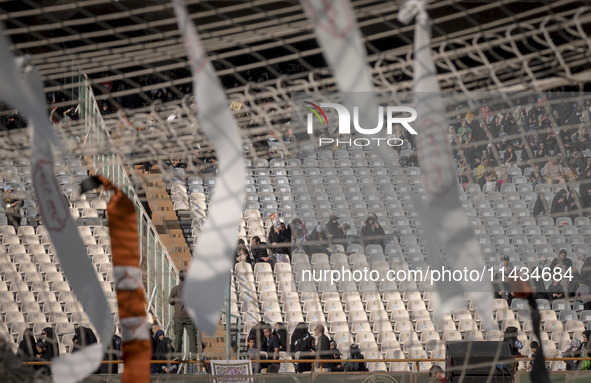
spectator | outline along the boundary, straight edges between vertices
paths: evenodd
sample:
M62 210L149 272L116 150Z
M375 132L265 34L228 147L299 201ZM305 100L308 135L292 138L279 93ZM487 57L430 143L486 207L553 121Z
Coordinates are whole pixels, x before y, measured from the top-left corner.
M270 263L272 269L274 265L274 258L270 255L265 243L262 243L259 236L254 236L251 240L251 252L254 259L255 264L261 262Z
M499 273L503 273L507 277L511 272L514 267L514 266L510 261L510 257L506 254L502 259L501 263L500 263L498 268Z
M385 233L383 229L379 223L375 214L371 213L367 217L361 228L360 232L360 236L363 243L366 246L373 244L381 245L383 251L384 249L384 241Z
M310 254L312 253L309 250L306 245L308 235L306 227L303 221L299 218L295 218L290 222L291 240L292 252L297 250L298 251Z
M541 184L546 183L544 179L541 175L540 169L540 165L539 164L535 164L534 166L534 170L530 173L529 180L532 184L533 189L535 190L537 184Z
M368 371L367 367L365 362L348 362L345 366L345 370L347 371L364 372ZM350 345L350 355L349 359L358 360L363 360L364 358L362 354L358 345L354 343Z
M461 121L459 129L458 128L457 133L460 138L460 142L466 145L470 143L469 141L469 137L472 133L472 130L467 121L465 119Z
M348 224L340 225L338 221L341 218L333 214L329 218L329 222L325 226L324 230L328 239L345 239L348 226Z
M562 356L565 358L571 358L580 357L581 353L581 349L582 341L576 338L570 341L569 346L565 351ZM566 362L566 370L578 370L580 361L572 360Z
M296 350L294 351L299 352L299 359L314 359L316 347L316 342L315 338L306 331L305 337L297 343ZM304 363L300 362L297 366L297 372L299 373L311 371L312 367L312 363Z
M37 361L41 362L42 361L50 361L51 359L48 355L48 345L49 344L44 341L40 341L36 343L35 347L36 353L36 357ZM38 369L45 371L49 374L51 370L49 365L43 365Z
M577 250L577 264L576 268L580 274L583 270L583 267L585 263L586 259L586 257L583 251L579 250L578 252Z
M517 156L515 152L513 145L509 145L506 151L503 156L504 163L508 165L513 165L517 163Z
M546 179L546 183L550 185L557 184L566 184L565 179L565 175L563 167L560 163L560 159L556 156L555 156L544 166L544 170Z
M110 81L102 80L104 81L100 83L100 87L101 91L103 94L107 94L111 92L113 85L114 84ZM109 76L109 74L107 73L103 73L101 77L104 78L110 77Z
M483 159L481 164L477 166L476 171L477 181L480 185L481 180L485 175L486 172L491 168L492 168L490 164L490 159L487 157L483 158Z
M46 360L50 360L54 358L59 356L59 346L57 336L56 336L52 327L47 327L42 330L41 334L44 342L47 348L46 352L45 352L44 356Z
M97 343L98 341L95 334L91 328L80 326L75 329L75 334L72 339L73 345L72 352L76 352L81 350L85 348L86 346Z
M571 182L575 182L579 180L579 176L576 170L576 166L574 163L570 163L572 164L569 164L569 169L565 176L565 180L570 183Z
M279 338L273 334L273 329L269 325L264 328L263 332L267 342L267 346L266 350L269 357L273 360L279 360L280 343ZM267 373L277 373L279 369L279 365L276 363L272 363L267 365Z
M561 284L561 280L553 279L551 284L547 286L547 291L549 298L550 303L557 299L565 299L566 295L563 287Z
M41 353L36 347L37 342L36 342L32 328L26 328L23 334L23 337L19 344L17 351L17 356L26 361L34 361L41 357Z
M548 208L548 206L544 193L538 193L538 195L535 203L534 206L532 214L534 218L537 218L542 216L546 216L548 215L550 211Z
M560 267L563 269L563 273L570 269L572 266L572 260L569 258L567 258L567 250L565 249L561 249L557 258L554 259L551 263L550 268L553 269L556 267Z
M531 353L529 357L531 358L535 358L539 345L540 344L536 341L532 341L530 344L530 349ZM527 361L524 370L530 370L533 366L533 361Z
M277 245L281 243L290 243L292 234L291 233L291 229L286 227L285 223L281 219L279 223L279 228L277 228L272 224L268 234L269 242L273 245ZM284 254L291 255L291 246L284 246L282 247L273 247L273 252L278 253Z
M568 195L566 189L562 189L554 196L551 207L551 212L554 217L555 221L558 216L562 216L567 211L568 201Z
M445 373L442 368L438 365L433 365L429 370L429 377L434 380L436 381L440 381L444 383L445 383Z
M287 352L287 346L289 343L289 338L285 324L281 323L282 322L279 322L275 323L275 328L273 332L273 335L277 336L280 342L280 351L285 352Z
M344 372L344 368L342 363L340 362L336 362L332 363L328 363L324 364L325 369L326 368L330 368L331 373L332 372ZM338 349L335 341L331 341L330 344L330 348L332 356L331 359L338 360L340 360L342 354Z
M18 231L22 218L22 213L21 215L20 210L23 204L23 200L15 196L14 189L11 185L8 185L6 189L5 201L5 214L7 218L9 224L13 226L18 233Z
M536 299L544 299L549 300L549 298L542 278L534 280L534 293ZM539 259L539 265L532 268L532 273L529 275L535 275L533 273L535 269L538 269L536 275L542 275L543 268L547 267L548 260L543 254Z
M261 321L254 325L249 332L248 337L254 337L256 341L256 346L258 350L267 350L267 339L264 335L264 330L268 325L267 323L261 320Z
M580 215L582 206L580 197L579 196L575 190L571 190L569 194L568 195L566 208L566 212L568 212L567 216L571 217L574 221L574 218Z
M507 167L506 165L502 165L500 168L500 169L497 182L498 190L500 190L502 185L502 184L509 183L511 182L507 173Z
M238 251L236 258L235 263L248 263L251 267L252 269L253 265L251 258L250 260L250 255L248 254L248 250L244 248L240 248Z
M196 327L185 307L182 296L183 292L186 270L181 270L179 273L180 284L173 287L168 298L168 303L174 307L173 325L174 339L173 349L182 352L182 346L184 330L187 331L189 342L189 352L193 354L197 354L196 331L197 333Z
M253 336L249 336L247 342L247 358L252 361L253 360L260 360L261 357L259 349L256 346L256 338ZM258 363L255 363L253 367L253 371L255 371L255 373L260 373L262 368L261 364L257 362Z
M301 342L309 336L308 327L305 322L301 322L296 325L296 327L292 333L289 351L293 354L301 348ZM292 355L293 358L296 355Z
M579 193L581 201L582 208L591 208L591 170L587 170L585 179L584 179L579 188ZM586 212L586 215L589 215L589 212Z
M589 339L591 336L591 330L587 330L583 332L582 339L582 343L579 339L574 339L571 341L571 345L567 350L564 355L564 357L570 357L574 358L583 356L584 355L591 355L591 342ZM584 367L586 363L579 361L574 362L576 363L570 363L570 365L567 365L567 370L576 370L580 368L583 369L589 369Z
M314 329L315 335L317 339L316 344L316 357L320 359L328 359L332 358L332 354L330 350L330 342L329 338L325 334L325 329L323 325L317 325Z
M172 345L172 340L164 335L164 331L158 330L156 334L157 340L158 341L155 354L153 355L152 359L161 361L170 360L175 350ZM178 368L176 364L164 364L161 363L153 365L156 367L153 372L158 373L171 373L175 372Z
M578 283L579 287L576 291L575 298L575 300L579 300L583 302L584 310L591 310L591 290L589 286L582 280L579 279Z

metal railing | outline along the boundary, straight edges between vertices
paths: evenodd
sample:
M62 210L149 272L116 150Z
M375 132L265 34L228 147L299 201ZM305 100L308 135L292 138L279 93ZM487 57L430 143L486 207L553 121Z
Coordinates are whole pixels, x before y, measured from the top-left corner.
M154 314L157 324L164 329L168 328L172 322L172 309L167 300L170 291L178 282L178 271L168 251L161 240L150 218L143 207L138 197L123 165L120 158L114 154L89 155L96 173L107 177L130 197L134 203L138 216L138 223L139 245L141 260L140 264L144 273L144 283L149 303L149 309ZM85 145L102 146L108 143L111 139L102 116L91 86L86 75L82 75L79 95L80 117L85 123Z

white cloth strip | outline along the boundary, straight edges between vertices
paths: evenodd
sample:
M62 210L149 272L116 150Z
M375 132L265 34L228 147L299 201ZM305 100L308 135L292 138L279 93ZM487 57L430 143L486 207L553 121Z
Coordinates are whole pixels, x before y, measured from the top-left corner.
M115 282L115 286L116 290L131 290L144 289L142 279L142 275L141 271L138 267L130 266L113 266L113 273Z
M111 338L114 326L102 288L98 281L94 267L88 257L82 256L86 250L65 201L54 173L54 160L51 148L52 143L64 150L57 138L46 114L42 78L38 71L28 63L28 58L19 58L18 63L22 73L22 80L15 65L15 61L6 38L0 25L0 97L8 101L22 113L28 117L31 124L30 133L32 144L31 157L33 184L39 206L39 212L62 264L63 272L101 338L105 340ZM54 381L67 383L81 381L98 367L109 342L104 342L100 345L86 349L69 358L55 358L51 366Z
M147 323L147 318L144 316L140 317L136 317L120 318L120 327L123 343L135 340L145 340L150 339L149 327Z
M192 71L197 114L201 127L215 149L218 162L218 175L209 210L208 216L194 249L192 262L184 284L183 300L188 311L205 333L213 334L218 325L219 313L228 286L239 232L238 229L241 218L244 199L245 169L241 139L238 127L231 112L223 89L208 58L192 21L188 15L186 7L183 0L172 0L179 28L184 39Z
M416 16L414 43L414 66L413 105L417 112L416 126L419 132L417 139L418 152L424 185L428 198L425 204L417 204L419 217L424 226L425 231L424 235L428 240L429 261L432 267L437 268L444 264L440 254L435 248L435 244L442 244L453 269L458 270L465 268L481 271L485 265L477 241L470 223L462 210L458 192L458 186L452 154L447 133L445 113L430 46L431 40L429 19L426 10L426 2L421 0L409 0L402 6L399 17L400 21L408 23ZM498 328L492 316L493 298L492 285L491 281L473 282L465 280L458 282L437 282L438 299L435 314L437 318L447 313L465 308L464 292L468 292L468 297L472 299L482 319L483 328L488 329Z

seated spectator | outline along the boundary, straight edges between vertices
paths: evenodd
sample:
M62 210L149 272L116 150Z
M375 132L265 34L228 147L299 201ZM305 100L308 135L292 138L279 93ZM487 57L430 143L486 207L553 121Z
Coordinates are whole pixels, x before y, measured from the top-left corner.
M568 358L573 358L581 356L581 350L582 340L575 338L570 341L569 346L565 351L561 357ZM575 360L573 361L566 361L566 370L578 370L580 362Z
M583 270L583 267L586 261L586 257L583 251L579 250L578 252L577 250L577 261L576 268L580 274Z
M365 246L372 244L376 244L381 246L383 251L384 247L384 241L385 233L383 229L379 223L375 214L371 213L367 217L361 228L360 232L360 236L362 241Z
M332 372L344 372L344 368L342 363L340 362L336 362L332 363L327 363L323 365L326 368L330 368L331 373ZM332 359L336 360L340 360L342 355L342 354L338 349L335 341L331 341L330 344L330 348L332 355Z
M281 220L277 229L275 225L271 225L268 236L269 242L273 245L277 245L281 243L285 243L287 244L291 242L291 229L286 227L285 223ZM287 245L282 247L273 247L272 250L274 253L278 253L291 255L291 245Z
M572 189L568 195L566 208L566 212L568 212L567 216L571 217L573 219L580 215L582 206L580 197L579 196L576 191L573 190Z
M508 165L513 165L517 163L517 156L515 152L513 145L509 145L506 151L503 156L504 163Z
M510 261L510 257L506 255L502 258L502 262L499 264L498 268L498 272L501 273L501 272L506 276L505 279L509 275L514 267L514 266Z
M575 294L575 300L579 300L583 302L584 310L591 310L591 289L583 280L579 279L578 284L579 286Z
M507 173L507 167L506 165L502 165L500 168L500 169L497 182L498 186L498 190L500 190L503 183L510 183L510 181L509 177Z
M269 253L265 243L261 243L259 236L254 236L251 240L251 252L255 263L264 262L271 264L272 269L274 265L274 259Z
M561 284L561 280L559 280L553 279L551 284L547 286L547 292L549 299L550 303L557 299L565 299L566 295L563 287Z
M253 360L260 360L261 356L260 354L260 350L256 348L256 338L253 336L249 336L247 342L247 358L252 361ZM253 371L256 373L260 373L262 369L262 368L261 364L257 362L253 366Z
M485 157L480 164L476 168L476 170L477 182L480 183L480 181L484 176L487 170L491 167L490 163L490 159L487 157Z
M365 362L348 362L345 366L345 371L365 372L368 371L367 367ZM359 346L353 342L350 347L350 355L349 359L360 360L365 359L361 352Z
M433 365L429 370L429 377L434 380L437 381L445 382L445 373L442 368L438 365Z
M587 157L586 160L585 165L581 172L583 174L587 174L588 171L591 170L591 157ZM591 176L587 176L588 179Z
M23 205L23 200L15 196L14 188L9 184L6 189L5 201L4 207L6 218L7 216L8 223L14 227L16 232L19 229L22 217L20 210Z
M556 267L561 267L564 271L565 272L572 267L572 260L569 258L567 258L567 250L565 249L561 249L557 258L554 259L551 263L550 268L553 269Z
M306 331L305 337L298 342L295 351L299 353L299 359L315 359L316 339L310 334ZM305 363L298 363L296 371L299 373L311 371L312 369L312 363L307 362Z
M555 156L544 166L546 181L549 185L558 184L566 184L564 170L560 162L559 157Z
M235 260L235 264L240 263L247 263L252 267L253 267L253 263L248 252L246 248L242 248L240 249L239 249Z
M536 341L532 341L530 344L530 349L531 353L529 357L531 358L535 358L535 356L539 347L539 343ZM530 370L533 366L533 361L527 361L524 369L525 371Z
M534 218L536 218L549 215L550 211L548 207L547 201L546 201L544 193L538 193L538 195L535 203L534 206L532 214Z
M280 349L279 351L285 352L289 351L287 349L289 342L289 337L285 324L281 323L282 322L279 322L275 323L275 328L273 332L273 336L274 334L279 340L280 345Z
M591 169L586 172L585 178L582 182L579 188L579 195L581 200L581 204L583 208L591 208ZM585 213L589 216L589 211Z
M338 221L341 218L333 214L329 218L329 222L325 226L324 230L328 239L334 239L338 240L341 239L345 239L346 235L346 232L349 228L347 224L340 225Z
M556 217L563 216L567 210L568 202L568 195L566 189L562 189L554 196L551 207L551 212L556 222Z
M26 361L34 361L41 358L41 353L36 347L37 343L34 336L33 329L29 328L24 331L22 340L19 343L17 351L17 356Z
M576 166L573 162L569 165L569 169L565 176L565 180L570 183L571 182L575 182L579 180L579 176L576 170Z
M311 253L318 252L326 252L330 247L320 241L333 240L337 240L334 242L342 242L346 237L346 230L349 228L347 224L341 225L338 223L339 217L333 214L329 217L329 222L323 227L319 224L315 227L307 238L310 241L316 241L316 244L308 247Z
M268 325L267 323L261 320L261 321L252 327L249 333L247 338L254 337L256 341L256 347L259 351L266 350L267 346L267 339L264 335L263 331Z
M270 325L268 325L264 328L263 333L267 341L267 346L266 351L269 359L275 360L279 360L280 342L277 336L273 335L273 331ZM279 364L275 363L270 363L272 364L267 364L267 373L277 373L279 370Z
M95 334L92 329L82 326L78 326L80 327L75 328L75 334L72 339L73 345L72 352L76 352L81 350L85 348L86 346L97 343L98 341Z
M50 360L55 357L59 356L59 346L57 336L56 336L52 327L47 327L42 330L41 334L44 342L47 347L47 351L45 352L44 357L46 360Z
M301 342L309 336L308 327L305 322L301 322L296 325L296 327L292 333L289 351L292 353L292 357L295 357L295 352L301 348Z
M155 337L157 342L155 354L152 357L153 360L163 361L172 359L172 355L175 351L172 345L172 341L170 338L166 337L163 330L157 330ZM169 363L167 364L161 363L151 365L153 366L152 372L157 373L173 373L178 369L178 365Z

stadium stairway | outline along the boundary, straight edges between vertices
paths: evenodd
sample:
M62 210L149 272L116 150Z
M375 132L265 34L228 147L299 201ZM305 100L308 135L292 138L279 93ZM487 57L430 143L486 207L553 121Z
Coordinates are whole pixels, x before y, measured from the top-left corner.
M176 266L180 269L188 267L191 259L191 252L185 239L176 213L173 208L173 204L166 189L164 181L160 173L149 173L137 178L143 179L146 197L152 211L152 222L162 241L168 250Z

